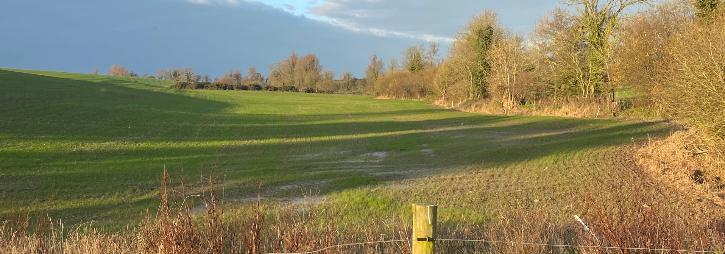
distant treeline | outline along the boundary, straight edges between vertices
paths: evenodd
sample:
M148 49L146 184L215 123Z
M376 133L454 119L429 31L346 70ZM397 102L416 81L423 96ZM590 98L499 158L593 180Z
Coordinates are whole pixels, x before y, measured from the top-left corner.
M254 68L250 66L245 76L239 71L230 71L212 80L208 75L199 75L190 68L177 68L166 70L159 70L156 76L145 75L145 77L158 79L175 81L173 88L182 89L236 90L305 92L310 93L363 93L367 91L367 82L363 79L356 78L348 72L343 73L340 79L335 79L332 71L324 71L316 55L312 54L299 57L293 52L288 58L272 66L269 77L265 77ZM119 65L112 65L108 75L117 76L138 76Z

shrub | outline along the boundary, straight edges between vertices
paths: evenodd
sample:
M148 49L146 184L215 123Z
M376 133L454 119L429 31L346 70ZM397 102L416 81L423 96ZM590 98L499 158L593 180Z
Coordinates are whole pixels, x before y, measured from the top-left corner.
M725 33L725 11L721 9L710 23L694 23L684 32L676 36L672 42L669 49L668 63L658 74L659 83L657 88L653 93L659 110L667 116L677 119L691 126L695 126L707 131L721 139L725 139L725 77Z
M384 97L399 98L422 99L432 94L432 84L435 73L435 69L425 69L416 73L412 73L407 71L398 71L384 75L375 82L374 87L375 95Z

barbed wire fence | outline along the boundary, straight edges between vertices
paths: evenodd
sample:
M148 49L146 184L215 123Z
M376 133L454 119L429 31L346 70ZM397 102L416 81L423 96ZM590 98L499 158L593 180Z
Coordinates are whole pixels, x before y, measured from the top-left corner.
M482 239L469 239L447 238L443 238L434 240L437 242L465 242L474 243L497 244L501 244L513 246L526 246L545 247L560 248L585 249L611 251L638 251L652 253L723 253L725 250L697 250L681 249L659 248L637 247L606 246L594 245L555 244L536 243L528 242L503 241ZM340 250L344 248L356 247L405 242L410 243L411 239L398 239L394 240L389 240L371 241L352 243L348 243L328 246L320 249L300 252L270 252L265 254L311 254L322 253L326 251L336 250Z
M376 245L390 243L404 242L408 242L411 240L403 239L398 239L396 240L388 240L370 241L354 243L350 243L334 245L329 246L319 249L311 251L303 252L277 252L265 253L268 254L312 254L319 253L330 250L343 248L347 248L355 246L358 247L369 245Z
M413 225L414 231L409 239L402 239L369 241L332 245L315 250L299 252L273 252L265 254L312 254L321 253L334 250L340 251L344 248L350 248L354 247L363 248L370 245L375 245L376 253L385 253L383 244L400 243L405 243L411 247L413 253L433 253L432 244L416 251L415 245L422 242L455 243L478 243L491 245L524 246L581 250L598 250L606 252L612 251L623 252L670 253L725 253L725 250L702 250L684 249L617 246L611 246L603 245L600 240L591 228L577 215L572 216L595 241L598 245L557 244L528 242L506 241L502 240L480 239L446 238L437 238L435 235L437 208L435 205L421 205L413 204ZM357 251L354 253L361 253Z

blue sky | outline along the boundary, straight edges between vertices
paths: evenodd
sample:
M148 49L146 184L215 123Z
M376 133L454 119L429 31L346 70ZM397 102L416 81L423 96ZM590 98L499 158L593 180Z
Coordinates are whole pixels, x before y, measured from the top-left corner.
M526 35L541 17L558 5L560 1L518 0L502 1L488 0L225 0L1 0L0 5L0 67L53 70L88 73L98 69L103 73L113 64L120 64L139 74L155 74L158 69L176 67L189 67L202 74L219 75L230 70L245 70L250 65L267 74L268 67L294 51L299 54L316 53L325 68L340 73L347 70L361 77L371 54L377 54L387 61L391 58L399 58L407 46L435 41L442 44L441 58L445 55L446 46L471 17L485 9L496 10L502 24L515 32Z

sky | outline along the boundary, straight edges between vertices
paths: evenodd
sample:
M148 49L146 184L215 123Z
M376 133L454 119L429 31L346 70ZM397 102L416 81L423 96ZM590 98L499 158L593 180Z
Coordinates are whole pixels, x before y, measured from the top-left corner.
M387 62L392 58L401 58L404 49L412 45L426 45L432 42L440 43L442 57L455 36L472 17L486 9L496 11L502 25L524 36L529 33L540 18L557 6L563 5L557 0L293 0L15 0L1 0L0 5L0 68L36 69L86 73L92 73L97 69L104 74L112 64L121 64L137 74L154 74L160 69L189 67L201 74L216 76L232 70L239 70L243 72L252 65L266 75L270 66L294 52L300 55L315 53L324 67L338 74L347 71L361 77L372 53L380 56Z

